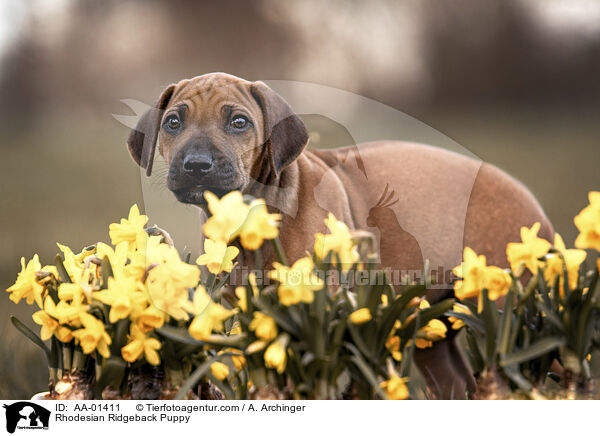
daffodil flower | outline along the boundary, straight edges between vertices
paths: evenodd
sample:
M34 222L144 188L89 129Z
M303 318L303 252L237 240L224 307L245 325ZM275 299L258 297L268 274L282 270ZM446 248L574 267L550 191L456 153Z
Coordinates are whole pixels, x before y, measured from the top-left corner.
M401 341L399 336L390 335L386 341L385 345L388 350L391 354L394 360L398 361L402 360L402 354L400 350Z
M325 259L329 252L334 252L339 256L341 264L343 270L348 270L355 262L359 260L359 255L349 229L345 223L338 221L332 213L329 213L325 223L331 234L325 234L319 233L315 234L315 240L314 251L315 255L321 259ZM331 263L335 264L336 260L332 257Z
M199 265L206 265L209 271L213 274L218 274L223 271L227 272L231 272L233 268L233 261L239 253L239 248L232 246L228 247L226 243L218 240L214 241L207 238L204 242L204 247L205 253L199 256L196 262Z
M164 324L165 318L165 313L153 305L150 305L144 309L136 316L131 320L135 321L138 326L142 331L146 333L154 329L159 328Z
M229 310L217 303L216 304L207 293L204 287L200 286L195 291L192 310L196 315L193 320L188 329L191 336L198 340L207 339L213 330L222 330L224 321L234 315L235 311Z
M106 290L102 290L94 293L94 297L101 302L110 306L109 319L110 323L114 323L121 319L125 319L135 310L141 311L141 308L145 306L146 301L146 297L144 293L140 291L138 283L136 280L130 277L121 276L120 278L110 277L108 281L108 286Z
M394 374L389 379L385 381L380 383L380 387L386 392L388 399L393 400L404 400L408 398L409 393L406 384L407 379Z
M120 220L120 223L114 223L109 225L109 234L112 244L116 246L122 242L127 242L130 250L141 247L145 241L146 237L146 233L144 227L148 220L148 216L140 214L138 206L135 203L130 209L129 214L127 219L124 218Z
M229 367L223 363L221 362L213 362L215 363L211 364L210 369L212 374L216 379L221 381L225 379L229 376Z
M596 191L593 191L588 194L590 204L583 209L574 219L575 224L580 233L576 239L575 244L575 248L586 249L595 249L596 251L600 251L600 192Z
M73 335L78 341L84 353L89 354L96 350L104 357L107 358L111 355L108 347L112 342L111 337L106 332L103 323L87 312L81 312L79 317L83 326L83 328L73 331Z
M40 308L43 307L42 294L44 290L43 286L37 282L36 273L42 269L40 264L38 255L36 253L31 260L26 263L24 257L21 258L21 270L18 275L15 283L6 290L11 294L8 298L16 304L18 304L23 297L29 305L35 301Z
M291 268L274 262L274 270L268 272L269 278L279 281L278 292L279 300L281 304L288 306L302 302L305 303L311 303L314 298L314 292L321 289L324 285L323 281L313 273L314 266L312 260L307 256L296 261Z
M218 355L221 355L226 353L231 354L231 358L235 368L239 371L244 367L247 363L242 351L238 349L232 348L225 348L219 352Z
M128 344L121 349L121 353L124 360L128 362L135 362L143 353L147 362L152 365L157 366L160 362L160 358L157 350L161 349L161 343L156 338L148 337L136 324L132 324L130 330L130 335L128 335Z
M447 328L443 322L437 319L432 319L434 320L429 321L427 325L419 329L418 334L422 337L417 337L415 340L415 346L422 349L431 347L434 341L442 339L446 336Z
M281 215L268 213L265 201L261 199L256 199L249 205L249 212L242 226L240 233L240 240L243 247L250 250L257 250L262 244L265 239L269 240L277 237L279 233L278 225Z
M211 215L203 227L204 234L210 239L223 241L228 243L238 235L247 216L249 211L249 206L244 203L241 192L237 191L233 191L227 194L220 199L215 195L208 191L204 194Z
M51 316L50 317L49 312L53 312L55 308L55 304L51 297L46 297L44 304L44 310L37 311L32 315L33 321L37 324L42 326L40 336L42 340L46 340L50 339L56 330L59 326L59 322Z
M463 255L464 260L461 264L453 269L454 274L462 279L455 282L454 287L455 296L459 299L466 299L479 296L483 288L483 280L486 267L486 258L482 255L478 256L470 247L465 247Z
M275 369L277 373L282 374L285 370L287 362L286 340L278 340L269 345L264 354L265 367Z
M355 311L350 314L350 319L352 323L357 324L362 324L367 322L371 320L372 316L369 309L367 308L362 308Z
M453 311L467 315L473 316L472 312L470 311L468 307L461 304L454 304L452 309ZM452 323L452 329L457 330L461 328L465 325L463 321L455 317L450 316L449 318L448 316L448 321Z
M537 221L529 230L526 226L521 228L521 236L522 242L516 243L508 243L506 251L508 260L513 271L517 271L520 265L523 263L532 274L537 274L538 268L543 267L543 262L539 261L538 259L548 253L551 246L549 242L537 236L541 226Z
M271 317L261 312L258 311L254 313L254 317L249 326L250 330L255 332L256 336L260 339L267 341L271 341L277 337L278 330L274 319Z
M584 250L578 249L567 249L560 234L556 233L554 243L554 249L560 252L565 261L569 282L570 290L577 287L579 267L586 258L587 254ZM546 267L544 270L544 278L548 284L552 285L559 276L560 295L564 297L564 288L563 261L559 255L552 253L546 256Z
M512 279L508 272L496 266L487 266L484 271L483 284L484 288L488 290L488 296L490 300L494 301L503 296L506 295L511 285Z

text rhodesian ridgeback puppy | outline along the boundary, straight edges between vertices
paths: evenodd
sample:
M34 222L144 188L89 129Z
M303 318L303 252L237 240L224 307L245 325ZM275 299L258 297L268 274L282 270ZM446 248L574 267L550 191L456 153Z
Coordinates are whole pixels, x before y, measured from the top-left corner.
M179 201L205 207L203 192L208 189L219 196L236 189L265 199L271 209L283 212L280 235L286 253L292 261L312 251L315 232L326 232L324 221L329 211L351 228L375 231L379 236L381 265L397 270L422 270L425 258L434 270L442 268L441 288L428 294L429 301L436 301L449 295L452 288L448 272L461 261L462 248L466 245L487 256L488 264L507 267L505 251L508 242L519 240L519 227L542 223L540 236L552 241L553 229L537 201L524 186L497 168L449 151L428 146L388 141L330 150L305 151L309 136L305 125L283 98L261 82L250 82L224 73L211 73L170 85L164 91L153 108L144 114L128 139L129 150L136 162L150 174L157 140L160 153L168 164L167 185ZM474 380L449 331L449 338L417 352L416 360L437 398L463 397L465 392L473 390Z

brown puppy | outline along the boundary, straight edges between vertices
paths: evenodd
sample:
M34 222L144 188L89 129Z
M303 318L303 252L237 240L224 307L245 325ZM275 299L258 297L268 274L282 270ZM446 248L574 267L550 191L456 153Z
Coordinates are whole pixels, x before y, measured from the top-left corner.
M326 232L324 221L329 211L351 228L373 231L378 237L382 265L396 270L421 271L426 259L437 274L437 288L428 294L429 301L437 301L451 293L451 269L460 263L463 247L468 246L487 256L489 264L507 267L505 251L507 242L519 240L519 228L541 222L540 236L552 241L553 228L536 200L525 187L495 167L435 147L399 142L380 142L333 150L304 151L309 135L302 121L282 98L262 82L250 82L224 73L211 73L168 86L152 109L143 115L127 143L134 160L150 174L157 140L160 152L169 166L167 185L179 201L205 207L203 192L208 189L219 196L235 189L264 199L271 209L282 212L281 241L291 261L312 250L315 232ZM450 333L449 338L417 353L416 359L432 390L440 398L461 398L474 387L474 380Z

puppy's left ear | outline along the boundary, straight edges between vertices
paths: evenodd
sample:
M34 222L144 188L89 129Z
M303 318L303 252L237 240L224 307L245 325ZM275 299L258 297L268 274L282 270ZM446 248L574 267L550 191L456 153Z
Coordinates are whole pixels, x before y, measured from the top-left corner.
M258 81L251 84L251 92L262 109L263 116L265 144L268 148L271 162L276 175L280 174L282 170L294 161L300 154L308 142L309 135L305 125L285 100L263 82Z
M127 146L132 157L136 163L146 170L147 177L151 175L156 146L157 139L160 128L160 123L164 109L166 108L172 96L176 85L170 84L163 92L155 104L142 115L135 128L131 132L127 141Z

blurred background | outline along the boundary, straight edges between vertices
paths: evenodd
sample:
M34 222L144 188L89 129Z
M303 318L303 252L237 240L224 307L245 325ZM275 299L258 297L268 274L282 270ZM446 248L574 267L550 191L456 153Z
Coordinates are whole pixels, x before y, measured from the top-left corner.
M593 0L456 0L452 2L376 0L370 1L226 1L216 2L132 0L3 0L0 4L0 180L3 204L1 215L0 288L7 289L18 275L20 257L39 253L43 263L53 262L57 240L77 249L97 240L108 240L107 225L125 214L133 202L143 203L139 171L124 148L128 130L110 114L133 114L120 100L130 97L151 104L168 83L212 71L223 71L252 80L280 79L312 82L353 92L393 107L437 129L485 161L498 165L524 182L536 194L557 229L571 245L577 233L571 219L587 202L587 191L600 188L600 2ZM25 398L47 387L44 355L11 327L7 316L13 313L37 331L30 317L32 307L10 303L6 294L0 302L0 399ZM313 127L326 139L328 125L318 119Z

